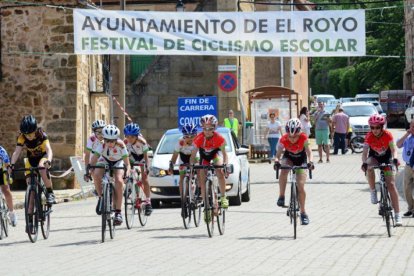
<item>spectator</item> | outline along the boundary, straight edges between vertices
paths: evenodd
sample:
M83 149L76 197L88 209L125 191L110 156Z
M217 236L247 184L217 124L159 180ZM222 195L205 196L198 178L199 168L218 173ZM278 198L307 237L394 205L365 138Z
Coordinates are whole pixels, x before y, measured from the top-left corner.
M329 142L330 144L330 135L331 121L330 114L325 111L323 102L318 101L318 110L314 113L315 129L315 133L316 143L318 146L319 159L318 163L323 163L322 157L322 149L324 149L326 156L326 162L329 163L330 147Z
M309 114L309 111L307 107L302 107L299 118L301 122L302 126L302 130L309 138L310 133L311 125Z
M414 178L414 120L412 120L409 128L403 137L399 138L397 142L397 148L403 148L403 159L406 164L404 171L404 192L408 206L408 211L403 215L406 217L414 217L414 200L413 196Z
M270 120L265 131L265 140L267 137L270 146L270 150L269 157L273 159L276 155L276 147L279 139L282 134L281 130L282 128L280 121L276 120L275 113L271 113L269 114Z
M338 150L341 149L342 154L346 154L347 150L347 149L345 141L346 137L349 127L349 116L342 111L344 111L342 107L338 107L338 113L337 113L333 116L332 120L334 131L334 150L333 154L338 154Z
M229 110L228 115L229 117L224 119L224 124L223 122L224 127L231 129L235 134L237 138L238 135L239 123L237 119L237 118L234 117L234 113L233 110Z

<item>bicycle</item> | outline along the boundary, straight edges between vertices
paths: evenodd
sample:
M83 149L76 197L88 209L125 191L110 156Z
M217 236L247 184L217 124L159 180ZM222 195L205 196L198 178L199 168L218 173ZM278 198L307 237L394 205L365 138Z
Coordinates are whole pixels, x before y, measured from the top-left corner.
M0 240L4 239L4 238L8 237L8 234L9 224L11 224L9 217L9 209L8 209L4 195L0 188ZM8 172L4 170L0 176L1 177L3 177L3 174L7 174L7 179L8 177Z
M185 229L189 229L191 223L191 219L194 218L194 224L197 228L200 224L201 216L202 208L201 210L202 201L200 197L200 190L197 183L196 173L191 174L191 166L188 164L183 164L179 166L186 167L186 172L183 181L181 197L181 214L183 222ZM178 175L178 171L173 171L176 172Z
M387 230L388 236L391 237L391 223L392 221L392 226L395 227L394 218L392 214L393 209L391 205L391 202L389 193L387 185L385 180L385 176L384 172L386 168L392 169L393 165L384 163L374 166L370 166L370 168L375 169L379 169L380 171L380 179L377 183L379 184L380 188L380 199L379 203L380 205L379 209L379 213L385 221Z
M204 215L206 222L208 234L211 239L214 233L214 224L217 220L217 225L220 235L223 235L225 231L226 212L226 208L222 208L218 200L219 188L218 181L216 175L215 170L222 168L229 173L233 173L233 168L232 164L227 167L223 165L197 165L193 166L193 169L203 169L207 171L206 178L205 188L204 203Z
M309 171L309 178L312 179L312 170L309 170L308 165L304 164L300 166L282 166L275 163L274 168L276 172L276 179L279 179L279 169L287 169L291 171L289 173L290 177L291 187L290 200L287 212L287 217L288 215L290 219L290 223L293 224L294 234L294 239L296 239L297 235L297 224L298 212L300 208L298 198L298 191L296 179L296 170L299 169L305 169Z
M348 148L350 148L352 153L360 153L363 151L363 147L364 143L365 140L363 136L359 136L354 133L353 132L350 140L349 138L348 144Z
M131 165L131 174L126 183L124 194L124 198L125 216L127 228L129 229L133 228L135 211L137 210L138 216L141 226L145 226L147 222L148 216L145 215L146 197L144 192L144 188L142 180L141 170L145 168L146 166L145 162L138 162ZM134 167L138 167L141 169L134 169Z
M50 231L50 214L53 212L51 203L50 205L46 200L47 196L47 191L40 174L40 170L46 170L47 176L50 179L50 170L44 167L31 167L29 168L13 169L13 172L23 171L29 173L25 176L30 178L29 183L26 190L25 197L25 213L26 231L28 235L31 242L34 243L37 241L38 236L38 232L39 222L41 227L42 235L44 239L48 239Z
M108 164L103 166L89 166L89 168L94 169L104 169L105 171L102 180L102 198L100 207L101 213L101 235L102 243L105 242L106 234L106 229L107 225L110 234L110 238L114 240L115 234L115 229L114 218L115 210L113 206L113 197L115 193L114 189L113 170L124 170L124 174L126 171L126 167L118 167Z

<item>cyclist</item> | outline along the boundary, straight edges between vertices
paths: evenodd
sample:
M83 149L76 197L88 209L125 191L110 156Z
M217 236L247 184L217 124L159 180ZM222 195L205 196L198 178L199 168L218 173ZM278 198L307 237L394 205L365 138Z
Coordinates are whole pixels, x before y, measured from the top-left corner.
M171 159L169 165L169 174L173 174L173 167L179 156L180 160L180 164L189 164L192 151L196 148L193 144L194 137L197 135L197 127L193 124L185 124L182 129L183 138L179 140L175 148ZM180 194L182 194L182 188L183 182L186 172L186 168L180 165L179 169L179 173L180 177L179 182L179 186ZM185 213L181 215L186 215Z
M5 197L8 209L9 209L9 216L11 223L11 224L14 228L17 224L17 215L14 211L13 206L13 200L9 185L11 184L7 174L2 174L0 177L0 184L1 190ZM10 160L7 152L1 145L0 148L0 164L1 172L5 171L6 169L10 164Z
M97 148L93 152L94 155L91 160L90 164L100 166L110 165L118 167L125 167L126 171L125 175L129 177L130 169L130 164L127 149L123 141L119 138L120 130L114 125L106 125L102 131L104 140L104 144L99 144ZM118 170L114 170L115 190L114 188L115 193L114 200L115 212L114 225L121 225L123 221L121 213L122 203L122 195L124 171ZM106 170L97 167L94 171L94 175L99 198L98 200L98 214L101 213L99 209L101 204L102 190L102 179Z
M150 195L150 185L148 180L148 176L149 172L148 167L149 162L147 154L149 150L149 146L145 139L141 134L139 125L135 123L129 123L124 128L124 132L125 138L124 142L126 146L129 153L130 162L145 162L145 166L141 173L142 177L142 181L144 188L144 192L146 197L145 212L146 217L152 214L152 210Z
M228 161L228 157L225 150L226 142L224 137L215 131L218 122L216 116L208 114L201 117L200 121L203 131L195 137L193 143L195 147L190 158L190 164L194 164L196 159L197 151L200 155L200 165L209 165L211 161L215 165L226 165ZM229 202L226 195L225 174L226 174L223 169L216 169L216 174L218 179L221 196L220 201L222 208L228 208ZM204 198L205 190L206 174L205 170L198 170L197 174L201 190L202 198ZM205 220L207 221L211 218L205 217Z
M47 135L42 128L38 128L37 121L33 115L28 115L23 117L20 124L20 134L17 139L17 145L11 159L11 163L9 173L11 174L16 162L20 155L24 147L26 148L28 161L25 165L26 168L35 167L41 167L50 168L53 154ZM51 205L56 203L51 180L46 170L40 170L39 172L46 187L47 193L47 202Z
M361 169L366 173L371 192L371 204L378 204L377 192L375 188L375 177L374 170L370 167L384 163L386 164L390 164L392 158L392 163L397 167L399 163L397 157L397 153L393 137L390 131L383 129L387 119L378 114L375 114L370 117L368 121L371 131L366 134L362 156L362 164ZM395 185L395 177L393 172L391 169L387 169L384 173L386 182L391 199L393 207L395 211L394 217L396 226L402 226L402 220L399 210L399 203L397 191Z
M314 169L312 152L309 146L309 141L307 135L301 131L302 126L300 120L296 118L292 118L286 124L285 129L286 133L282 137L279 142L275 160L275 167L286 166L299 166L306 164L310 171ZM298 198L300 209L300 216L302 225L308 225L310 221L305 209L306 192L305 191L306 173L301 169L295 171L298 191ZM282 169L279 180L279 184L280 194L276 204L281 207L285 205L285 193L288 174L290 170ZM279 159L282 155L282 160Z

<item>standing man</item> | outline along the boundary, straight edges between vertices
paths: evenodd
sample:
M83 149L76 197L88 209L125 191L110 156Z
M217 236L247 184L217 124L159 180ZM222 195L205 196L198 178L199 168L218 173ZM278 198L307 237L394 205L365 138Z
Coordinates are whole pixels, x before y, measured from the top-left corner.
M237 119L237 118L234 117L234 113L233 110L229 110L228 115L229 117L224 119L224 124L223 122L224 127L228 128L234 132L237 138L238 135L239 123Z
M414 216L414 200L413 196L414 178L414 120L412 120L409 128L403 137L399 138L397 142L397 148L403 148L403 159L406 164L404 171L404 192L408 206L408 211L402 215L406 216L404 217L409 217Z
M338 149L341 149L342 154L346 154L347 150L345 141L346 137L349 127L349 116L342 111L344 111L341 105L338 109L338 113L333 116L332 120L334 131L334 153L332 154L338 154Z
M326 154L326 162L329 163L330 147L329 142L330 144L330 135L331 121L330 114L324 110L324 104L322 101L318 101L318 109L314 114L315 128L315 132L316 144L318 145L319 159L318 163L323 163L322 156L323 147Z

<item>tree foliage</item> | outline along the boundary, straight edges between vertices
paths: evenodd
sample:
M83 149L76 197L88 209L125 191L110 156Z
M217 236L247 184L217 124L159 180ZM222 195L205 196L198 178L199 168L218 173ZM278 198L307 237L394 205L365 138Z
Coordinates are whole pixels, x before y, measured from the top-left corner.
M373 93L389 89L403 89L403 74L405 65L404 28L404 10L401 1L397 8L375 9L369 9L383 7L387 5L383 3L375 4L369 4L365 1L366 15L366 57L324 57L312 58L310 72L310 84L312 88L312 94L319 94L323 93L332 94L338 97L349 97L362 92L368 92ZM343 5L335 7L338 9L345 9L356 8ZM398 56L402 58L387 58L384 56ZM388 6L394 6L398 3L394 2ZM380 56L382 57L371 57L368 55Z

